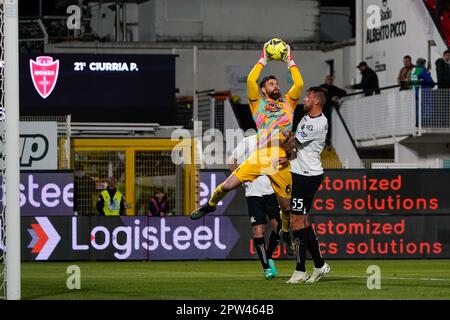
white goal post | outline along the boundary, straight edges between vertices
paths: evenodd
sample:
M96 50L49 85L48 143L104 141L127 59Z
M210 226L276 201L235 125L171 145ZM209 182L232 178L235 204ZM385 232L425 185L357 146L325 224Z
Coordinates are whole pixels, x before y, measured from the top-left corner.
M2 196L4 216L0 217L4 228L4 244L6 248L3 261L5 268L2 272L2 286L8 300L17 300L21 298L20 267L21 269L20 244L20 205L19 198L20 178L19 155L19 52L18 29L18 0L0 0L1 12L1 48L4 59L1 63L3 64L2 77L2 113L4 112L2 119L5 128L2 152L5 157L5 168L2 168L3 177L2 181L3 192Z

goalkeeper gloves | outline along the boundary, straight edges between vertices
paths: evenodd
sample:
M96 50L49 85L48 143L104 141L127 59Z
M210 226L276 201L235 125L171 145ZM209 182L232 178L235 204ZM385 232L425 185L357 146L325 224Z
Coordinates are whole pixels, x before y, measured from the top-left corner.
M266 47L269 45L270 41L269 41L265 43L263 47L261 57L259 61L258 62L262 64L264 66L266 66L269 60L267 56L266 55Z
M286 63L287 63L289 70L292 66L296 66L295 62L293 61L292 56L291 49L289 45L287 45L287 53L284 57L283 61Z

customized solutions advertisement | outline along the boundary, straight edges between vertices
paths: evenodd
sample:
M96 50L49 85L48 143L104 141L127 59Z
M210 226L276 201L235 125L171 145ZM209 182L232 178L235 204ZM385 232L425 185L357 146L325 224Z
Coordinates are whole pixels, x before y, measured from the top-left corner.
M33 116L42 114L51 115L72 115L72 121L79 122L140 122L166 124L173 124L170 116L175 112L175 55L100 55L78 54L53 54L46 56L27 55L23 54L20 61L20 87L21 115Z
M450 190L448 186L450 179L450 170L435 169L419 170L349 170L326 170L323 181L313 202L312 215L322 214L327 215L344 215L348 214L357 215L412 215L423 214L427 215L442 214L450 214ZM229 176L229 171L205 170L201 172L200 197L200 203L203 204L210 196L212 191ZM242 204L245 200L242 189L238 189L222 201L227 208L226 215L247 215ZM224 211L221 205L214 214L220 214Z

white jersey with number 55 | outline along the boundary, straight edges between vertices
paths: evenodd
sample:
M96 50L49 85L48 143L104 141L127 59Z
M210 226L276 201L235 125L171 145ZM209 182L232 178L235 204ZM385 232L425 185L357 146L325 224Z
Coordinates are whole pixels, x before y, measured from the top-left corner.
M321 153L324 149L326 137L328 129L328 122L326 117L322 114L317 117L310 117L309 115L305 115L300 122L296 132L295 137L299 145L297 149L296 159L290 161L291 171L293 173L306 176L315 176L323 174L323 169L321 161Z

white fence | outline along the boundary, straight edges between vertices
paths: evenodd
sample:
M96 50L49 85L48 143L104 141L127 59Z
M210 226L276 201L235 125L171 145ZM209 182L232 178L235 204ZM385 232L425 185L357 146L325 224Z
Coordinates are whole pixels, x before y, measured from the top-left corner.
M415 92L411 90L409 91L397 91L399 89L368 97L355 96L346 98L341 106L340 110L343 117L354 140L359 141L378 139L391 137L412 135L416 133L415 118Z
M442 131L439 129L450 130L450 89L439 89L435 90L429 89L425 89L420 92L420 102L418 105L418 110L420 114L421 121L419 124L419 134L426 132Z
M388 91L384 91L379 95L367 97L355 96L345 98L341 106L340 110L352 136L355 141L363 141L403 136L420 135L429 132L438 132L450 133L450 89L425 89L400 91L396 88Z

